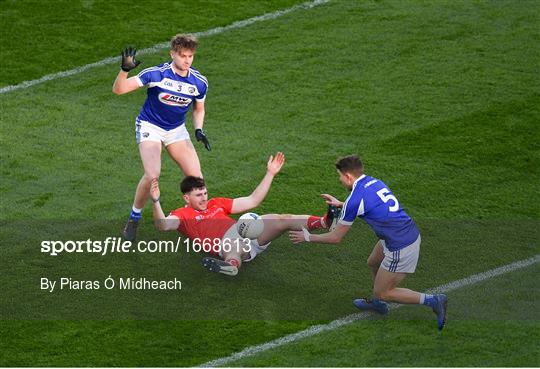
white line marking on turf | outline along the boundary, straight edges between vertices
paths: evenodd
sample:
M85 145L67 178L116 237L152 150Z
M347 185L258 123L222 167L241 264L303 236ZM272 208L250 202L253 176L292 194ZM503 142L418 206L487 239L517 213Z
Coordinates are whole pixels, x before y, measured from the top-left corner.
M371 315L370 313L358 313L349 315L343 318L335 320L327 324L312 326L302 331L282 337L260 345L252 346L229 356L210 361L199 366L201 367L214 367L226 365L232 362L281 346L324 332L334 330L338 328L363 319ZM536 263L540 262L540 254L536 256L481 273L477 274L446 284L431 289L425 292L432 294L437 293L444 293L480 282L491 278L527 267ZM390 304L390 309L397 309L403 304Z
M315 1L301 3L286 9L264 14L247 19L235 22L227 26L214 28L206 31L192 33L198 37L210 36L226 32L231 30L245 27L254 23L277 18L300 9L309 9L329 2L331 0L313 0ZM42 83L60 78L66 77L81 73L89 69L119 62L120 56L116 57L109 57L94 63L88 64L69 70L46 75L38 79L22 82L15 85L11 85L0 88L0 94L8 93L16 90L23 89ZM142 55L156 52L165 48L169 47L169 42L164 42L151 47L139 50L137 54Z

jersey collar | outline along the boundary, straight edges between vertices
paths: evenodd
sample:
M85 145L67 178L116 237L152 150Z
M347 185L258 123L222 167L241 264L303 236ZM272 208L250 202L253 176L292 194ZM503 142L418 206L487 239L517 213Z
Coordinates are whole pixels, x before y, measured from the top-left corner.
M191 73L191 66L188 70L188 72L185 77L180 75L181 74L176 73L175 68L173 65L173 61L171 61L169 65L170 65L170 68L174 75L175 75L182 78L186 78L190 77Z
M367 176L364 174L363 174L356 180L355 181L353 184L352 189L353 191L356 186L358 182L359 182Z

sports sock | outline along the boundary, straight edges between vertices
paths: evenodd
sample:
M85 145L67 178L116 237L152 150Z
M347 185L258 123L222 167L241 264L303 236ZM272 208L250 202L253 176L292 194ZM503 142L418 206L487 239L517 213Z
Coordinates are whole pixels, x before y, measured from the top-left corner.
M323 217L315 216L309 216L309 217L307 221L307 229L309 230L313 230L323 228L327 227L326 226Z
M435 305L436 301L434 295L427 294L421 293L420 302L420 304L433 307Z
M136 208L133 206L131 211L130 216L129 218L135 220L135 221L139 221L141 219L142 215L142 209Z
M239 268L240 264L238 260L233 258L229 259L225 260L225 261L234 266L238 268Z

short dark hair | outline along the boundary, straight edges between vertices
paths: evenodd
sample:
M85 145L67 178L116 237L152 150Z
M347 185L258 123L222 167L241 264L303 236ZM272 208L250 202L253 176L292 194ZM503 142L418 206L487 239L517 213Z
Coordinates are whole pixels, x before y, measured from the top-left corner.
M184 194L188 193L195 189L199 189L204 188L206 187L204 179L199 177L191 176L187 176L181 181L180 186L181 192Z
M357 155L350 155L338 159L335 165L337 169L342 173L350 173L355 175L359 175L363 174L364 167L361 158Z
M179 52L182 49L186 49L194 51L196 50L198 45L198 41L196 37L190 34L176 34L171 40L170 49L175 52Z

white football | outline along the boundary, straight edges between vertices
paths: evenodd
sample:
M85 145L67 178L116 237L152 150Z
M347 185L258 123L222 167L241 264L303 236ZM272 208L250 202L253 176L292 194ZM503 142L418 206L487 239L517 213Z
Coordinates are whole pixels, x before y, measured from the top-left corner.
M239 219L237 223L237 230L241 237L251 239L255 239L261 235L264 229L264 222L262 218L258 214L254 213L247 213L242 215Z

